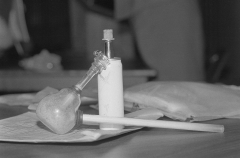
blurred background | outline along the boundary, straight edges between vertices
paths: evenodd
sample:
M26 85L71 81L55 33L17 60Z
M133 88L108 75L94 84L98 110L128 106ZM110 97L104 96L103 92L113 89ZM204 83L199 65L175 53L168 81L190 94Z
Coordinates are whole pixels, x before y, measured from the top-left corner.
M89 66L84 62L87 60L93 61L93 51L98 50L103 50L104 46L102 39L104 29L114 29L114 37L119 40L114 41L113 48L116 55L121 57L125 61L135 60L136 58L133 48L133 41L130 33L124 24L119 25L114 19L113 11L114 7L112 0L102 0L98 1L90 0L60 0L62 1L54 0L23 0L25 19L30 39L29 41L20 43L24 52L19 56L25 58L33 55L39 53L42 49L46 49L53 53L60 55L62 58L62 63L65 69L85 69ZM2 68L14 67L19 64L16 62L20 58L11 56L15 48L10 47L6 50L2 50L7 57L2 57L1 64ZM11 0L9 1L2 0L2 6L9 6L7 10L10 10ZM85 63L81 65L81 61ZM127 61L124 65L128 64Z
M24 36L18 37L22 40L14 41L12 45L0 50L0 70L23 69L19 65L19 61L33 56L40 53L44 49L61 57L61 64L64 70L75 70L88 69L90 64L93 60L93 50L103 50L102 31L109 28L114 30L114 36L116 40L114 41L113 48L115 55L122 58L124 69L145 68L149 67L144 61L139 53L127 22L123 22L119 23L114 17L114 0L23 0L23 12L26 24L27 32ZM206 81L212 83L219 83L240 85L240 5L240 1L236 0L199 0L203 23L205 48L204 49L204 61L206 77ZM8 18L10 13L9 12L13 6L10 0L6 1L0 0L0 13L5 21L12 22ZM19 9L19 5L16 7Z

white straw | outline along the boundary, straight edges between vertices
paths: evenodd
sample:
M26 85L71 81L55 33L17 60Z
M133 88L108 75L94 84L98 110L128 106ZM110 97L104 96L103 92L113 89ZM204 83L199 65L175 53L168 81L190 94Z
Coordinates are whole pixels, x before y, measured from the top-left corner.
M212 132L216 132L223 133L224 131L224 126L222 125L205 124L199 123L195 123L181 122L173 121L153 120L138 119L130 118L126 118L110 117L95 115L93 115L83 114L83 122L100 123L120 124L124 125L133 126L149 127L162 128L176 129L183 130L199 131Z

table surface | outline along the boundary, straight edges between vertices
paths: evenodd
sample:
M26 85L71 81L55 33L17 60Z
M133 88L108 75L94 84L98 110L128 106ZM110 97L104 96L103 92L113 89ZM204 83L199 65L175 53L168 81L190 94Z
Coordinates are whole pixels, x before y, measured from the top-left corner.
M175 158L185 157L204 158L208 157L212 158L219 157L217 158L226 157L240 157L240 119L221 119L217 120L205 122L206 123L220 124L225 125L225 133L217 133L199 132L169 129L144 128L140 130L132 132L126 134L96 142L84 143L70 143L64 144L54 143L50 144L44 143L37 144L27 143L0 142L0 157L3 158L13 157L24 158L32 157L57 158L75 157L88 158L132 158L160 157ZM0 119L1 119L17 115L27 111L27 107L20 106L10 107L10 106L1 104L0 109Z

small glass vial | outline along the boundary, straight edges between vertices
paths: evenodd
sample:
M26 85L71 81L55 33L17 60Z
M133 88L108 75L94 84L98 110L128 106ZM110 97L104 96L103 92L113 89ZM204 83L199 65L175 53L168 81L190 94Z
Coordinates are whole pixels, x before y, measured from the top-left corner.
M124 111L123 90L123 85L122 70L122 66L121 59L116 57L112 57L112 54L110 44L113 39L112 30L104 30L104 36L103 40L105 41L105 49L104 53L109 59L110 64L108 65L107 69L102 71L98 76L98 93L99 111L99 115L103 116L116 117L124 117ZM123 127L123 125L109 124L102 124L104 123L100 124L100 129L105 130L121 130Z

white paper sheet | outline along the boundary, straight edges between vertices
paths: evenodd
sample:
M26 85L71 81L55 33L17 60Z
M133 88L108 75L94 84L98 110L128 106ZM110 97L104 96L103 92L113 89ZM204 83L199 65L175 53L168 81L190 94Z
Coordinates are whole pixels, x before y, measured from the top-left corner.
M109 131L100 130L98 125L84 125L81 127L76 128L68 133L63 135L59 135L54 133L41 123L34 112L28 112L23 114L13 117L1 120L0 121L0 141L15 142L41 143L52 143L57 142L62 143L91 142L100 140L112 137L136 130L141 129L141 127L126 127L121 130L113 130ZM127 117L141 118L148 119L157 119L163 116L161 112L154 109L147 109L138 111L124 115Z

